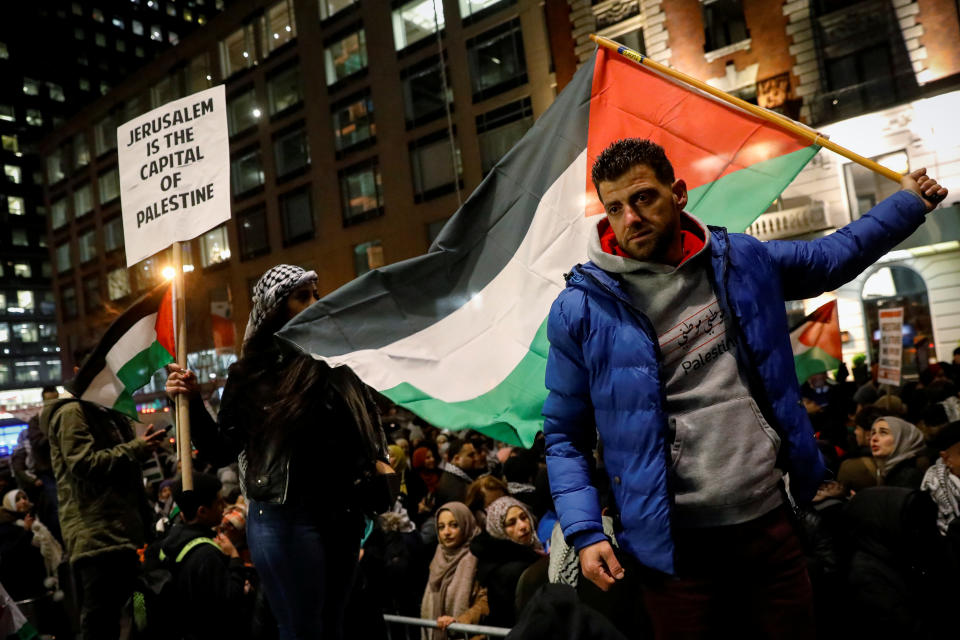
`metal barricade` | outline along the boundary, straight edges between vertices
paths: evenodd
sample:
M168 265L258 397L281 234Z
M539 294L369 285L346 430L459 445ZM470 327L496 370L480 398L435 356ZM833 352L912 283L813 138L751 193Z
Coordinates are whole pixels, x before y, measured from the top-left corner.
M420 640L420 628L438 628L436 620L416 618L389 614L384 614L383 618L387 626L389 640ZM512 629L499 627L453 623L446 628L448 636L452 638L461 638L468 639L473 636L484 635L490 638L499 638L506 637ZM403 625L404 630L402 637L395 634L391 628L392 625Z

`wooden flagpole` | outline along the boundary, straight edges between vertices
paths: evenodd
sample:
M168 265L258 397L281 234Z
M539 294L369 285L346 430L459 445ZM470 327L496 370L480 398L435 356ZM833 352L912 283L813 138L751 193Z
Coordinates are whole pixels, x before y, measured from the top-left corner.
M175 272L173 283L173 291L175 315L175 332L176 358L177 364L186 371L187 365L186 322L186 302L182 253L182 243L176 240L173 244L173 266ZM177 394L175 402L177 433L177 449L181 467L182 486L184 490L193 490L192 449L190 434L189 405L189 398L183 394Z
M591 34L590 38L599 46L613 51L637 63L655 70L712 95L717 98L734 105L795 134L816 145L826 148L899 184L903 175L872 160L832 142L820 133L801 124L785 116L749 103L686 74L656 62L646 56L604 37Z

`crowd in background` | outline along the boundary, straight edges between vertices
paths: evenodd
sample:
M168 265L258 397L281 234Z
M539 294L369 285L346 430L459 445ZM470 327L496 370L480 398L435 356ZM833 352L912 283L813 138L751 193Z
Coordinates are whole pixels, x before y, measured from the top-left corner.
M379 613L386 612L436 620L440 629L422 632L425 638L440 639L451 622L521 628L525 614L543 616L549 602L527 607L544 584L565 584L598 614L593 637L651 637L642 607L628 579L606 594L582 578L576 553L562 539L550 495L542 435L528 448L510 446L472 431L451 433L434 428L402 410L392 407L382 416L389 463L398 476L397 497L389 509L363 526L356 577L341 576L346 599L345 628L351 638L406 637L399 627L388 630ZM960 348L951 361L930 365L917 379L897 389L878 384L874 370L860 363L850 373L843 366L834 378L818 373L802 385L803 399L832 478L824 483L813 503L796 510L796 525L804 541L820 636L926 637L939 634L957 593L960 550ZM248 503L241 490L238 463L217 467L217 458L196 450L194 491L184 493L170 441L157 449L161 477L147 486L150 542L140 553L141 569L127 624L135 636L201 638L227 633L233 638L277 638L277 626L247 542ZM66 638L75 624L71 578L65 561L48 443L36 419L24 433L11 461L12 474L0 476L0 582L14 600L35 601L30 611L44 633ZM616 541L617 517L599 455L596 476L607 534ZM315 451L318 478L325 476L319 467L332 465L338 451ZM310 489L319 504L334 499L320 482ZM168 581L176 588L150 585L150 577ZM56 390L47 389L45 400L56 402ZM570 628L553 637L574 637ZM540 634L553 622L542 618Z

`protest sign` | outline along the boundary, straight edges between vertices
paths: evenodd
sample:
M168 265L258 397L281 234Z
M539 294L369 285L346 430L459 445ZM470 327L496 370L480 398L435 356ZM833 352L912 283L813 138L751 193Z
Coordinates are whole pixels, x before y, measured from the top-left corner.
M879 321L880 331L878 383L899 386L901 381L903 335L902 336L903 316L903 308L879 309Z
M118 127L118 154L125 249L128 267L180 241L187 241L230 219L230 162L224 86L220 85L168 103Z

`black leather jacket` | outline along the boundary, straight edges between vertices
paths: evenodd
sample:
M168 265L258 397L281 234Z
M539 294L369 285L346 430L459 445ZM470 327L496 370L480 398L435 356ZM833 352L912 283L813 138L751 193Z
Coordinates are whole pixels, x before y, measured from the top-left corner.
M204 459L219 467L238 461L241 488L246 498L264 502L287 503L295 497L299 500L307 499L323 486L323 500L339 499L344 507L366 507L360 503L365 482L376 478L375 464L379 460L386 461L386 443L371 392L348 367L333 368L321 389L304 389L304 393L318 394L313 411L292 430L293 436L289 442L283 443L263 426L267 407L257 404L259 399L272 398L280 381L267 374L251 385L238 380L234 364L228 377L216 422L207 412L199 398L192 399L190 409L193 442ZM372 421L375 442L368 442L364 436L363 420ZM252 462L251 447L257 447L256 463Z

